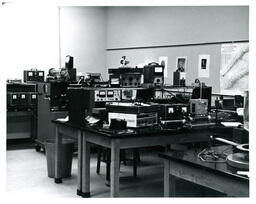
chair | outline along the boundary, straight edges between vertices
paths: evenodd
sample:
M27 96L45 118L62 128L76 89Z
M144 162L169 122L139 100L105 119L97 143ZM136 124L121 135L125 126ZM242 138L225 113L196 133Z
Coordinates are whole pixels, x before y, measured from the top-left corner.
M106 163L106 185L109 186L110 184L110 170L111 154L111 150L108 148L104 148L100 146L98 146L97 151L97 162L96 173L99 174L100 174L100 169L101 161ZM139 152L137 148L134 148L133 151L133 159L132 157L133 163L133 175L135 179L137 176L137 167L138 163L140 160L140 156ZM125 151L124 149L120 150L120 165L122 161L125 166L127 164L126 161L131 159L126 158Z

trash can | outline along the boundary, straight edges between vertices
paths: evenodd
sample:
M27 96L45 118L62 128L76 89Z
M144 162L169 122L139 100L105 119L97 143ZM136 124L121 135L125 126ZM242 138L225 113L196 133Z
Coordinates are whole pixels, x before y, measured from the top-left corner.
M72 161L73 152L74 146L74 140L68 139L63 139L62 145L63 143L61 158L60 156L61 166L61 176L62 178L66 178L71 177ZM44 142L45 147L47 164L48 177L53 178L54 178L55 174L55 152L56 150L55 146L56 140L52 140L54 139L50 140L46 140L45 144Z

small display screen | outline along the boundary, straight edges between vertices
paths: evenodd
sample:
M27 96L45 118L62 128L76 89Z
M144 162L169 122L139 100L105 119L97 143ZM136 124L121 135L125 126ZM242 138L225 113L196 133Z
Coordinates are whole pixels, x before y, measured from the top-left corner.
M34 93L32 96L32 99L36 99L36 95Z
M99 91L99 96L101 97L105 97L106 96L106 92L104 91Z
M116 85L121 84L119 82L119 78L111 78L111 85Z
M22 94L21 97L21 99L25 99L25 94Z
M163 68L161 67L155 67L155 72L158 73L162 73L163 72Z
M28 72L28 76L33 76L33 72Z
M114 95L114 91L110 90L112 91L107 91L107 96L109 97L113 97Z
M168 109L168 113L174 113L174 108L173 107L169 107Z
M39 77L40 76L43 76L43 72L38 72Z
M12 98L13 99L17 99L17 95L13 95Z
M187 107L182 107L182 112L186 112L185 113L187 112Z

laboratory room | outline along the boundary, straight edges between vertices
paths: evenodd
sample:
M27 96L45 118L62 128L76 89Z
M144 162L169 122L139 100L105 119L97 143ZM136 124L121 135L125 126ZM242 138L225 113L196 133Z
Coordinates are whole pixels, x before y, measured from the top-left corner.
M153 6L102 6L44 5L25 6L18 3L5 2L0 6L5 19L4 31L6 48L5 59L8 70L5 74L6 116L6 192L9 197L16 195L58 198L96 198L123 197L127 198L150 197L249 197L249 85L249 5Z

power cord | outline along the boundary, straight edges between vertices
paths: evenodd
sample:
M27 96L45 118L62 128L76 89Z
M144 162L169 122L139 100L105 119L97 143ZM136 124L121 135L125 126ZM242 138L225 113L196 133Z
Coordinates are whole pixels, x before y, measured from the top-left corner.
M207 148L203 149L202 151L198 153L198 157L201 161L211 163L225 163L227 160L227 155L229 154L225 153L229 150L233 150L233 147L229 147L225 149L221 152L218 152L214 150Z

